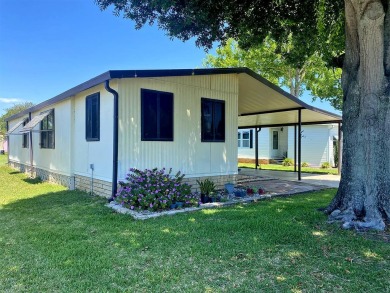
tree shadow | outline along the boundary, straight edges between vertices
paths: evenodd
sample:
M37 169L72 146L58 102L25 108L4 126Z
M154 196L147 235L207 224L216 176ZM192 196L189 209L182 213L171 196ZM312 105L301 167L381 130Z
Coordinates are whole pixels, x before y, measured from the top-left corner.
M21 179L25 182L31 184L40 184L44 181L40 180L42 179L38 177L34 178L27 178Z

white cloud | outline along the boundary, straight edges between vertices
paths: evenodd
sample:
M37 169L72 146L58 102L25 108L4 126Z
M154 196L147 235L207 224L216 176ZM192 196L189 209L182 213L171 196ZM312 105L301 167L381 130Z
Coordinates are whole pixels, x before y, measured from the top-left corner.
M0 98L0 102L3 103L9 104L12 103L18 103L23 102L23 100L15 98Z

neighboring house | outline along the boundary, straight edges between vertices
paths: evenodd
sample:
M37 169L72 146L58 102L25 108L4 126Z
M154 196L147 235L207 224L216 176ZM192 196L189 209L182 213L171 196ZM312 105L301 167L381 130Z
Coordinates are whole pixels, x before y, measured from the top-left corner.
M8 152L7 145L7 141L6 136L5 136L1 134L0 135L0 153L6 153Z
M306 162L311 166L319 167L323 162L328 162L333 166L335 165L334 156L335 146L338 136L338 124L321 124L319 125L306 125L302 126L302 162ZM294 159L294 141L295 135L293 126L282 127L262 128L258 135L259 150L258 155L261 162L275 161L279 162L285 158L290 158ZM238 132L238 159L249 159L254 160L255 156L254 129L240 129Z
M226 182L235 182L237 174L237 128L245 126L262 125L262 110L268 113L263 117L268 124L298 123L297 112L301 114L301 123L341 121L341 117L312 107L290 95L247 68L227 69L135 70L113 70L100 75L40 104L8 118L9 164L15 168L64 185L71 189L89 190L93 178L94 193L108 197L116 193L117 181L124 180L130 168L172 168L174 172L181 171L190 184L196 184L197 179L211 178L219 187ZM277 108L279 115L271 114ZM280 116L280 111L287 111Z

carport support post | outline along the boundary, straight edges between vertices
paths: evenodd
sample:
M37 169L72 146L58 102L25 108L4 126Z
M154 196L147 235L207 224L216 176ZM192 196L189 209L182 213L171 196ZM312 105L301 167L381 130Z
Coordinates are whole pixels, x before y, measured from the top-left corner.
M297 126L295 123L294 128L294 172L298 171L297 170L297 142Z
M301 149L302 151L301 144L301 110L300 108L298 111L298 179L300 182L301 178Z

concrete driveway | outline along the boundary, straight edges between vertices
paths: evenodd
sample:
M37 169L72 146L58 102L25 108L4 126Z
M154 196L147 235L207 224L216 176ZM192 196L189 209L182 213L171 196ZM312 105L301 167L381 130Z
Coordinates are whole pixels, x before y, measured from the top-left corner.
M338 188L340 180L340 175L332 175L328 174L320 175L322 174L301 173L302 180L298 181L298 173L296 172L275 171L244 168L240 169L238 179L240 181L250 180L250 178L256 177L262 180L278 179L280 180L297 182L305 183L310 185L326 187L331 188Z

